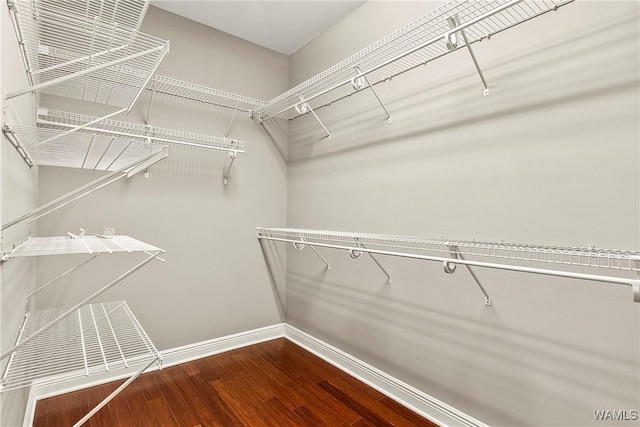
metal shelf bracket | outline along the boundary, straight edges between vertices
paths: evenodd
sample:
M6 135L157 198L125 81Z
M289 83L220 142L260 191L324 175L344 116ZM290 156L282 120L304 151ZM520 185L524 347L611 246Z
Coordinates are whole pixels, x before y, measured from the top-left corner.
M491 300L486 290L481 283L470 265L465 264L465 266L484 295L485 299L485 306L492 306ZM457 245L453 244L447 244L450 254L453 259L459 259L465 261L464 257L460 251ZM445 273L450 274L454 273L456 269L455 263L448 261L444 261L443 264Z
M331 134L323 123L319 118L311 106L305 100L301 95L299 95L300 103L295 105L295 110L300 114L304 114L308 112L312 113L313 115L322 127L327 134L328 139L331 140L332 136Z
M391 278L389 274L385 269L374 256L372 253L367 251L367 253L380 269L386 275L387 279L386 283L389 285L391 284ZM362 252L352 251L350 251L350 255L351 255L353 259L358 258L361 256ZM354 238L360 248L361 248L366 250L367 248L362 244L358 238ZM359 254L354 258L355 253Z
M640 303L640 283L636 281L636 282L632 284L633 295L633 299L635 303ZM636 270L636 276L640 281L640 258L634 258L633 261L634 266Z
M463 38L466 46L481 80L484 89L482 94L485 96L489 95L489 87L473 51L470 44L464 29L460 29L459 31ZM446 45L449 50L453 50L458 47L458 41L455 33L451 33L445 33L444 38ZM451 30L460 26L459 16L455 15L447 18L447 22Z
M7 136L7 138L14 147L18 152L28 166L32 168L35 164L34 160L30 157L28 153L15 135L15 133L9 125L5 124L2 129L3 133Z
M300 234L299 239L300 237L301 242L299 242L293 243L294 248L297 250L303 250L306 245L307 241ZM332 270L331 269L329 262L311 245L309 246L312 250L326 265L326 270L328 271Z
M369 87L373 93L381 107L384 111L387 117L387 122L391 123L392 119L388 111L373 86L370 82L367 76L361 70L359 66L354 66L354 71L355 69L357 75L351 81L352 87L357 91L365 89L367 87Z
M237 151L233 150L229 152L229 155L230 161L226 169L223 174L223 184L226 185L228 184L229 174L235 160L237 156ZM233 141L236 142L238 141Z

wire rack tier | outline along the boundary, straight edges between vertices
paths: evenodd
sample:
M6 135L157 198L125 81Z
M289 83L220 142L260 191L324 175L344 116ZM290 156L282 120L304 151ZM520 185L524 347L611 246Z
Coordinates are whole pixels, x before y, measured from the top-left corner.
M33 237L29 238L9 252L5 254L5 259L20 257L47 256L55 255L108 253L127 252L127 253L138 252L153 253L164 252L164 250L125 235L117 235L107 238L94 235L86 235L79 238L71 238L67 236Z
M131 108L144 90L169 49L167 41L137 31L146 7L145 2L114 2L40 1L10 0L9 5L31 85L31 89L7 94L8 99L31 91L35 91L111 105ZM118 6L114 13L113 9L99 8L102 3ZM83 8L84 4L90 4L89 9Z
M166 149L166 145L150 142L146 139L138 137L129 137L92 132L84 129L67 134L68 129L41 125L36 127L26 126L6 126L5 131L8 135L27 163L31 166L35 165L67 167L103 171L114 171L143 159L154 153L163 153Z
M290 240L301 241L344 244L355 244L359 242L369 247L388 248L400 250L423 251L447 254L454 252L470 256L484 257L589 267L596 267L640 272L640 252L635 251L561 246L550 246L468 240L461 240L437 238L427 238L391 235L279 228L257 228L258 237L277 238Z
M28 386L35 380L45 384L55 383L123 368L161 361L161 356L125 302L119 301L85 305L18 350L12 355L2 378L1 391L8 391ZM50 309L27 313L16 344L18 344L59 316L65 309Z
M156 75L153 80L148 89L159 93L202 102L213 105L237 110L250 113L264 106L267 102L244 96L227 92L197 84L179 80L171 77Z
M189 132L109 119L105 119L74 133L83 132L89 134L100 134L104 137L121 137L128 141L132 139L145 142L152 141L163 143L172 143L221 150L244 153L244 142L222 137L199 134ZM38 126L56 129L69 129L96 121L98 118L86 115L43 108L38 108Z
M97 17L103 22L112 24L116 24L136 30L139 30L149 5L149 0L102 0L98 1L86 0L30 0L40 9L53 9L62 14L70 16L81 17L87 20Z
M451 28L447 19L456 15L467 36L469 44L479 41L569 3L574 0L453 0L392 33L378 41L271 100L257 112L263 121L283 114L302 102L301 97L306 101L328 94L316 103L316 107L329 104L364 89L355 89L349 85L356 77L365 75L373 86L442 56L465 45L450 50L445 41L445 37ZM335 90L348 84L348 88L334 94Z

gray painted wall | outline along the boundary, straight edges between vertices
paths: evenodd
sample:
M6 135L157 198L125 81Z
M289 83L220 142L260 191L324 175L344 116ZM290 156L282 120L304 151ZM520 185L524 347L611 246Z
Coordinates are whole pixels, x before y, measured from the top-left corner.
M25 313L25 296L35 287L35 261L28 259L14 259L6 263L0 263L0 349L3 353L13 346ZM3 133L0 148L1 173L0 178L0 223L8 222L35 207L36 199L37 170L29 168ZM28 84L17 42L8 11L7 5L3 2L0 6L1 55L0 76L2 100L5 94L27 86ZM21 425L23 417L28 388L4 393L0 396L0 425L5 426ZM2 118L9 124L20 125L34 125L35 98L31 95L25 95L6 102L6 116ZM2 251L10 250L13 244L18 243L27 236L26 224L19 224L2 233ZM4 372L7 358L0 363L0 372Z
M515 242L639 249L639 71L638 2L576 2L473 46L491 87L491 96L485 97L468 54L462 50L376 87L394 118L389 125L370 91L316 111L334 136L329 142L311 115L289 122L288 225L292 227ZM491 425L595 425L592 409L638 409L640 405L640 305L633 303L630 288L488 270L475 270L494 300L494 307L485 307L481 293L465 269L446 276L439 264L402 259L380 258L393 277L391 287L370 259L351 260L345 252L322 250L332 267L328 273L312 252L287 248L287 322L338 347ZM439 5L434 2L368 2L291 56L291 86L321 71Z
M127 234L165 249L167 262L150 264L103 295L99 300L126 300L158 348L167 349L276 323L282 319L260 248L256 243L255 228L257 224L286 224L286 163L279 151L247 115L237 114L229 137L245 141L246 154L237 156L227 187L222 184L222 172L229 159L226 153L181 146L170 146L168 158L152 168L148 180L141 174L103 189L43 219L40 225L40 235L58 235L83 228L90 232L99 232L101 226L111 226L120 234ZM142 31L171 41L171 49L158 73L261 99L272 97L286 89L288 84L288 57L152 7L144 19ZM159 95L155 97L150 125L221 136L233 111ZM138 255L112 255L94 261L67 281L37 298L39 308L73 304L145 257ZM43 203L98 176L88 171L41 167L39 184L39 202ZM97 115L113 110L58 97L43 97L42 104L51 108ZM75 257L39 259L39 280L50 278L79 260ZM126 120L142 123L149 100L147 93Z

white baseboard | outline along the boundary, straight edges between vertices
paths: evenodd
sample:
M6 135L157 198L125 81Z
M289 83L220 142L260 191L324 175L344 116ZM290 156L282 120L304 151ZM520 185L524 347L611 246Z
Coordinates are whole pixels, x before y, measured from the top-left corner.
M485 424L348 354L286 323L281 323L240 333L162 351L163 366L168 367L251 345L284 337L381 392L396 401L440 425L447 426L488 427ZM132 375L133 371L120 370L52 385L34 383L31 387L24 420L24 426L32 426L37 400L78 390L122 379Z
M345 352L322 341L290 325L285 324L285 337L294 343L302 347L331 364L419 414L439 425L445 426L488 427L486 424L417 389Z

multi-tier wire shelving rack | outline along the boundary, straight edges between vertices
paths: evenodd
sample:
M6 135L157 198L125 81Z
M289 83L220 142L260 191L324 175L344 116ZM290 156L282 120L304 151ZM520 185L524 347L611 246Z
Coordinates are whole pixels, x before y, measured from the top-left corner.
M7 94L3 102L31 93L57 95L120 108L102 118L59 114L52 118L46 109L38 111L39 124L35 127L2 125L4 132L29 166L40 165L69 167L105 171L105 175L2 225L2 231L27 220L31 223L119 179L132 176L167 157L167 145L154 139L162 130L153 128L154 136L132 131L127 134L110 134L93 129L100 122L121 113L130 112L141 97L169 50L170 43L139 31L149 1L104 0L100 1L7 0L30 86ZM76 254L87 254L88 258L39 287L27 296L27 303L33 296L50 287L105 253L144 253L146 258L69 308L27 311L15 345L1 354L0 359L8 359L0 385L0 393L38 383L48 385L119 368L127 368L128 379L77 423L81 425L136 378L154 364L161 368L161 356L125 302L91 303L100 295L154 260L161 260L162 249L126 236L115 235L115 230L106 228L101 235L72 234L49 237L29 237L10 250L3 252L0 262L7 262L13 258Z
M392 277L375 256L390 256L437 262L441 263L446 274L454 273L458 264L466 267L485 297L485 305L492 305L489 295L474 272L473 267L494 269L599 282L630 287L633 293L633 300L640 303L640 252L627 250L536 245L511 243L428 238L408 236L280 228L257 228L257 239L291 243L297 250L302 250L308 245L330 270L330 263L323 257L317 248L329 248L348 251L351 258L356 259L367 253L386 276L390 285ZM588 268L603 271L610 270L627 271L635 276L631 278L602 274L583 273L572 271L571 266ZM510 264L490 261L496 259L511 260ZM546 264L546 269L535 265Z
M81 425L140 375L156 363L161 368L161 356L124 302L89 304L96 298L154 260L161 260L162 249L127 236L115 235L112 229L107 228L101 235L85 235L84 229L78 236L68 232L68 236L31 237L3 255L1 261L6 262L13 258L85 254L89 257L36 289L26 297L26 303L35 295L52 286L105 253L146 253L145 259L89 295L71 308L27 311L15 345L0 355L0 360L9 358L0 383L0 393L31 385L36 381L41 385L64 382L83 375L87 376L119 368L137 368L123 384L74 425Z
M572 2L574 0L453 0L412 22L269 101L256 111L261 122L278 117L296 118L309 113L315 117L331 140L331 134L315 111L364 90L370 89L390 122L391 116L374 87L404 73L459 49L467 50L483 87L483 94L488 96L490 88L472 48L473 44L522 23Z

